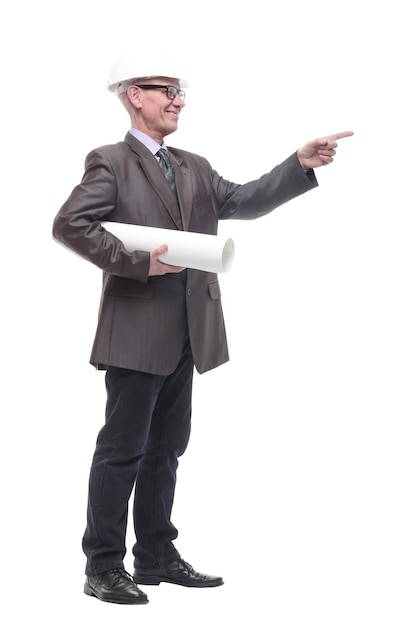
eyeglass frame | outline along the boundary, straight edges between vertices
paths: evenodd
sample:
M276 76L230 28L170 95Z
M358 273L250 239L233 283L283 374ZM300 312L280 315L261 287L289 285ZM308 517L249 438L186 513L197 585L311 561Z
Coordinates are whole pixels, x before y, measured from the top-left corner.
M186 93L183 89L176 88L175 86L169 85L156 85L152 84L144 85L134 84L133 86L143 89L166 89L166 95L170 100L174 100L178 95L184 102ZM176 93L173 96L172 93L174 92ZM168 93L171 92L171 96L170 93Z

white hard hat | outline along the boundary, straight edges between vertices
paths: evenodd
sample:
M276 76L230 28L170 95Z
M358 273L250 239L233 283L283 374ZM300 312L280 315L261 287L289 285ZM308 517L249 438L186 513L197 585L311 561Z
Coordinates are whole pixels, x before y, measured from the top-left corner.
M165 53L156 50L144 55L142 51L125 52L114 64L111 70L107 85L108 89L118 96L127 90L132 81L139 78L144 79L163 77L172 78L178 80L181 88L188 88L188 83L183 79L179 78L178 73L171 60L167 57Z

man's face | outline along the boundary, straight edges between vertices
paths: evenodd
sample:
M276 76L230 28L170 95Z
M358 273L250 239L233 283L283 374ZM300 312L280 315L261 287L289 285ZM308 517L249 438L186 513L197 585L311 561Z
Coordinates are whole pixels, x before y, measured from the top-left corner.
M139 88L137 85L169 85L180 89L179 81L171 78L163 77L150 79L138 79L135 85L129 86L129 95L136 109L137 113L136 118L138 129L144 132L160 143L162 143L163 138L177 130L178 122L181 109L186 105L178 94L172 99L168 97L167 90L162 88L150 89Z

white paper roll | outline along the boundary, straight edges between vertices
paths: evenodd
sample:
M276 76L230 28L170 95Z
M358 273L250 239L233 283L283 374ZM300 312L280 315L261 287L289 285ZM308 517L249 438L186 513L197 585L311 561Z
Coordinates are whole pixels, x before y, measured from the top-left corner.
M196 269L208 272L221 273L225 272L231 267L234 255L234 241L228 237L223 239L218 236L198 233L112 222L102 222L102 227L120 239L129 252L140 250L149 252L163 244L168 245L168 251L159 257L163 262L172 265Z

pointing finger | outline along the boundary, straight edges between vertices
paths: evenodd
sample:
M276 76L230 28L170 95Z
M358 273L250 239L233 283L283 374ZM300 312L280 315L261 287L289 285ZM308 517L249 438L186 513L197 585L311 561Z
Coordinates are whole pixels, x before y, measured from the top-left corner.
M351 136L354 134L353 131L343 131L345 132L341 132L333 134L324 138L326 140L329 142L330 142L343 138Z

